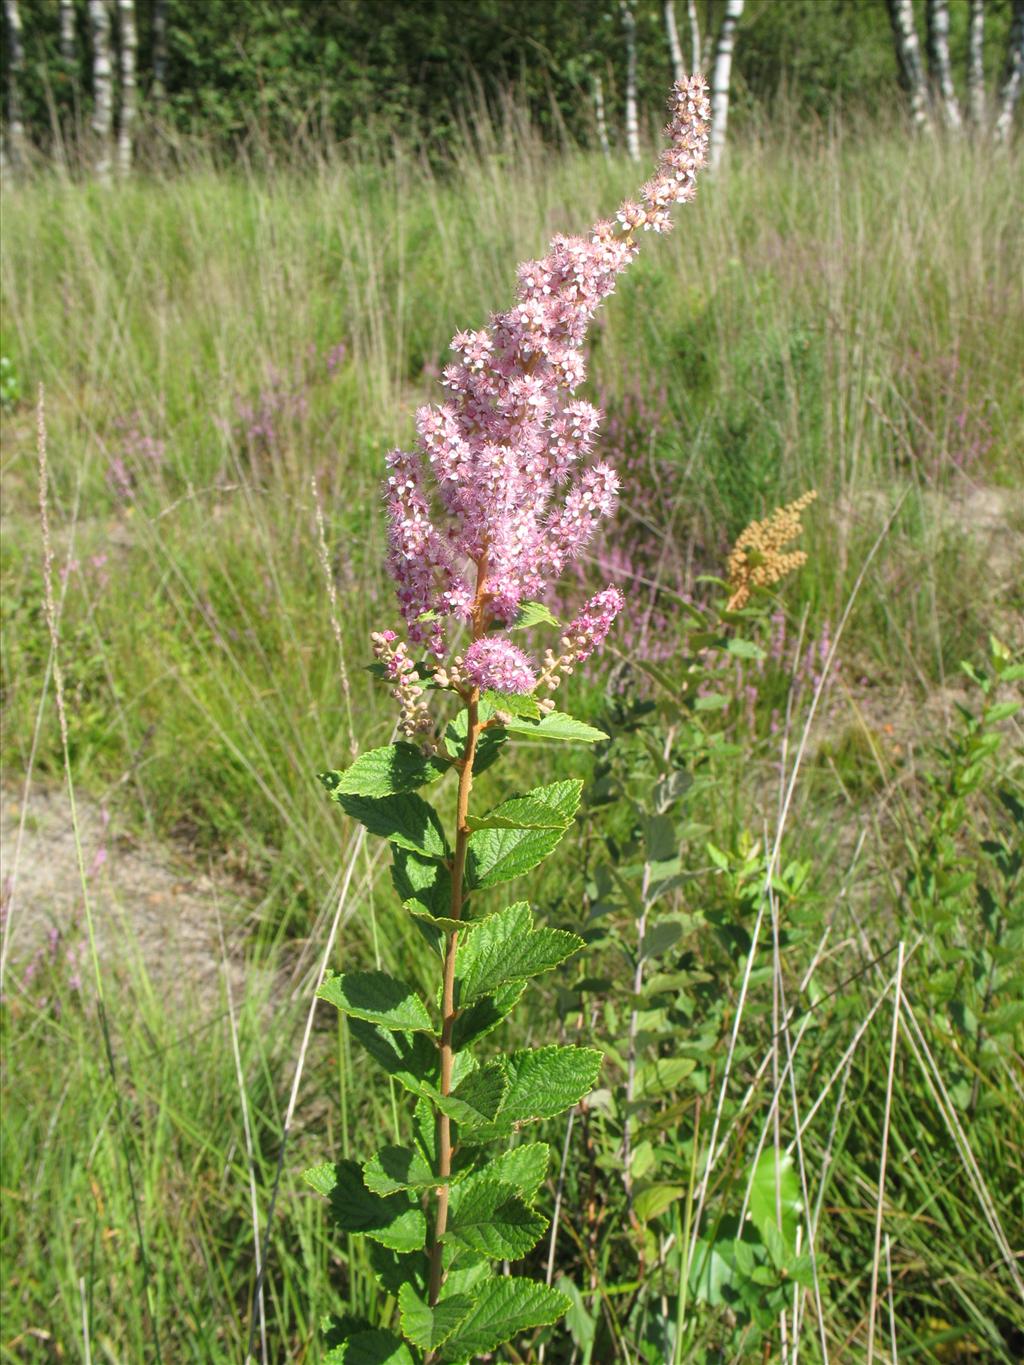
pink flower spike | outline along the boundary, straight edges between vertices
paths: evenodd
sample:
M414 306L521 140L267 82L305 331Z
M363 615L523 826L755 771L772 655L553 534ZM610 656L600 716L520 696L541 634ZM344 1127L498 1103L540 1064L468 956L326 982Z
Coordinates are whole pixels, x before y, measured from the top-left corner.
M573 653L577 662L583 662L602 646L616 617L625 605L623 594L617 587L610 586L589 600L578 615L566 629L562 644L568 652Z
M576 396L587 375L583 343L597 311L639 250L634 234L669 230L671 207L690 198L709 146L710 106L704 77L694 76L677 84L670 100L669 144L636 200L624 202L616 216L598 220L586 236L556 235L543 258L519 265L517 298L485 327L457 332L453 339L454 360L443 368L444 402L418 409L414 449L388 455L389 569L410 641L445 657L450 623L472 618L478 570L486 562L487 609L492 622L510 623L523 599L536 599L586 546L615 505L620 481L608 464L587 464L601 418L598 410Z
M500 636L478 640L471 645L465 655L465 673L475 685L483 690L492 690L505 693L528 694L536 687L537 679L533 666L527 655L506 638Z

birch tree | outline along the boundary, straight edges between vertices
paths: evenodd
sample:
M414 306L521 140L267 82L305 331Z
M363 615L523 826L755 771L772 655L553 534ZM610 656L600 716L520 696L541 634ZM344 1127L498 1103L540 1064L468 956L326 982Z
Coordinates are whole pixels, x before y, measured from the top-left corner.
M691 71L704 70L707 64L702 52L699 21L696 4L696 0L687 0L687 10L690 32L691 56Z
M18 0L4 0L4 16L7 32L8 60L6 102L6 147L11 171L17 175L27 164L27 145L21 103L21 87L24 75L25 65L22 23Z
M711 81L712 122L711 126L709 167L713 171L720 165L725 147L730 95L731 70L736 28L744 8L744 0L726 0L722 23L716 45Z
M927 0L927 26L928 52L933 102L940 112L942 121L949 132L958 133L962 128L962 119L952 75L949 51L949 13L948 0Z
M634 9L634 0L619 0L625 36L626 54L625 127L627 153L632 160L636 161L640 159L636 60L636 19Z
M596 131L600 147L605 156L610 155L610 146L606 120L602 76L598 73L594 73L592 80L592 85Z
M898 61L909 94L912 120L918 130L931 130L931 123L928 95L920 49L914 19L912 0L887 0Z
M1012 128L1014 112L1024 81L1024 0L1013 0L1013 7L1005 70L1000 91L998 112L994 127L994 136L997 143L1005 143L1009 141Z
M105 0L88 0L88 11L92 49L93 111L91 125L96 144L94 170L101 183L109 183L111 171L111 139L113 104L110 19Z
M977 135L983 133L986 121L986 105L983 55L984 41L984 0L970 0L968 64L967 76L968 92L968 109L971 126Z
M674 82L682 82L686 73L677 25L674 0L664 0L664 16Z
M159 108L165 99L167 66L167 25L166 0L155 0L152 13L153 61L152 97L155 106Z
M61 59L70 73L74 70L76 58L75 27L75 13L73 0L60 0L59 9L59 48Z
M136 66L137 62L137 36L134 0L118 0L120 48L120 90L121 96L118 138L118 172L121 177L126 177L130 174L133 156L133 137L137 114Z

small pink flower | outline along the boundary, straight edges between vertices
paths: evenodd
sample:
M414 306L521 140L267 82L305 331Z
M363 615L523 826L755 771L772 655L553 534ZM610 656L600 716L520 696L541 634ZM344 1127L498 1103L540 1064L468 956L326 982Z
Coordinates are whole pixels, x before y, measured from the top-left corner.
M465 656L465 672L472 682L481 689L507 693L526 694L532 692L536 686L537 680L533 666L527 655L507 639L499 636L476 641L468 649Z

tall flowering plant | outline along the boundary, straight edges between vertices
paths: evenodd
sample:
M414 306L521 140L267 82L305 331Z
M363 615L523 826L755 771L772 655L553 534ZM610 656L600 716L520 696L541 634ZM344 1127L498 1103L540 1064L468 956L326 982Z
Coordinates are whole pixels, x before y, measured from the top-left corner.
M405 640L389 629L374 635L375 669L399 703L402 741L362 754L348 770L321 775L327 790L346 812L391 844L393 883L404 906L437 950L441 980L434 1000L380 970L328 977L319 994L349 1017L352 1034L414 1102L408 1145L385 1145L365 1160L324 1163L305 1174L309 1183L327 1197L339 1229L368 1237L370 1259L382 1289L397 1300L397 1324L387 1330L345 1320L330 1329L330 1365L405 1365L468 1362L531 1329L555 1322L570 1306L564 1295L526 1277L493 1273L493 1261L518 1261L538 1242L548 1222L538 1206L550 1158L546 1143L520 1140L525 1124L556 1116L582 1099L596 1082L602 1054L590 1048L551 1045L479 1059L472 1048L515 1008L529 979L561 964L584 945L575 934L536 925L528 902L493 911L490 890L533 869L556 847L575 817L583 782L557 781L510 797L485 813L470 811L473 778L500 757L509 737L594 742L602 733L556 709L552 692L599 649L625 602L614 585L595 595L538 660L511 639L514 632L560 625L537 599L583 549L615 505L620 483L608 463L588 462L602 414L576 394L586 374L582 346L590 320L636 252L639 230L668 231L672 205L689 200L708 151L709 106L705 80L695 75L673 90L667 147L639 197L583 237L557 236L545 258L520 265L516 303L481 330L457 333L443 379L447 400L418 410L415 449L388 454L389 567L405 624ZM458 783L453 834L419 791L452 771ZM457 701L456 717L446 725L433 714L445 693Z

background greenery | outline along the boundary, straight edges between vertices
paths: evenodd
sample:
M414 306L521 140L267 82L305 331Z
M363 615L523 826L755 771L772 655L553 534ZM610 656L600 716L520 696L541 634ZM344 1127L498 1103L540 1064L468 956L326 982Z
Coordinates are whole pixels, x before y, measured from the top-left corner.
M588 808L563 858L523 886L544 921L583 932L589 952L504 1039L597 1039L609 1057L596 1103L545 1134L567 1156L555 1274L578 1308L548 1341L518 1343L523 1361L792 1360L780 1319L797 1283L811 1298L799 1336L802 1359L864 1358L882 1132L890 1133L877 1351L906 1360L1019 1360L1024 1314L985 1202L1014 1248L1022 1245L1020 722L995 705L1020 699L1021 591L1024 261L1019 152L909 141L887 100L872 122L799 118L790 99L751 110L725 170L685 212L673 237L646 247L594 329L590 389L607 409L605 448L628 478L617 526L562 594L567 606L613 576L629 591L630 611L603 663L575 682L572 709L617 734L609 751L519 754L512 772L523 784L590 771ZM414 404L434 394L449 335L508 301L516 262L612 208L635 185L636 167L572 143L553 154L540 74L529 78L433 162L412 139L339 148L322 135L226 168L223 137L249 123L244 82L181 149L178 168L108 191L46 172L3 197L3 749L6 800L19 799L24 776L56 789L65 772L49 677L36 497L34 394L45 386L72 776L83 803L105 804L121 837L171 848L183 869L212 867L233 878L223 904L240 1064L218 958L201 980L179 980L127 926L99 963L115 1066L112 1080L92 978L59 954L28 975L29 938L15 950L4 999L3 1360L230 1361L245 1353L254 1267L243 1100L249 1111L260 1216L265 1221L310 985L349 857L356 869L332 966L381 966L426 984L435 968L349 824L323 797L313 774L389 737L393 709L363 670L369 631L395 621L382 558L381 452L410 435ZM388 1313L361 1254L332 1241L297 1172L332 1146L343 1155L396 1124L390 1094L319 1016L283 1170L267 1273L268 1359L317 1361L322 1310ZM730 543L747 521L812 485L820 491L803 537L809 564L740 633L764 649L763 661L690 642L686 600L710 601ZM819 1099L803 1148L811 1206L822 1208L813 1277L788 1212L773 1251L763 1208L798 1200L791 1174L766 1186L758 1151L783 1151ZM651 905L643 1000L632 996L643 863L679 878ZM687 1228L719 1095L725 1140L698 1229ZM634 1109L624 1103L626 1040L637 1007L645 1082ZM890 1066L891 978L898 941L906 943L904 1027ZM819 681L823 689L786 819L778 800ZM340 596L338 649L318 546L312 474L322 501L331 578ZM628 1218L620 1148L627 1118L634 1126L633 1190L644 1216ZM719 701L694 712L679 697L692 665ZM89 881L96 919L114 922L110 885L99 871ZM712 1256L687 1277L678 1252L695 1229ZM821 681L823 649L852 601L830 684ZM778 10L767 6L742 38L749 62ZM64 945L82 943L83 919L52 911ZM763 895L767 848L781 853L771 909ZM847 55L872 70L876 26ZM985 679L1006 675L991 695L958 668L964 658ZM743 988L754 923L764 909L763 939ZM666 79L651 36L649 99ZM736 1224L749 1187L758 1216L749 1232ZM387 11L397 28L443 11ZM245 7L254 33L273 11ZM800 1008L783 1031L779 998ZM722 1079L734 1025L735 1069ZM800 1033L790 1086L786 1049Z
M495 114L505 106L510 91L549 140L594 140L590 78L601 75L612 138L622 138L625 58L619 6L611 0L417 0L413 3L346 0L310 4L303 0L166 0L168 61L162 137L149 136L164 153L173 152L181 135L200 135L225 152L247 142L335 139L412 139L439 155L473 125L480 100ZM733 72L734 126L755 126L784 112L817 121L891 115L901 104L899 75L885 0L748 0L739 28ZM59 58L57 0L21 0L28 73L22 98L30 131L44 147L52 142L54 124L82 133L90 110L86 0L76 0L78 59L72 70ZM671 69L661 0L637 0L638 87L642 120L653 134L660 128ZM1004 65L1011 0L986 0L985 73L993 86ZM139 41L139 80L144 103L153 113L153 0L136 0ZM951 0L949 52L961 91L966 68L968 9L965 0ZM697 0L702 45L718 31L723 0ZM686 60L691 59L686 5L677 0L677 20ZM925 0L915 0L918 34L924 43Z

